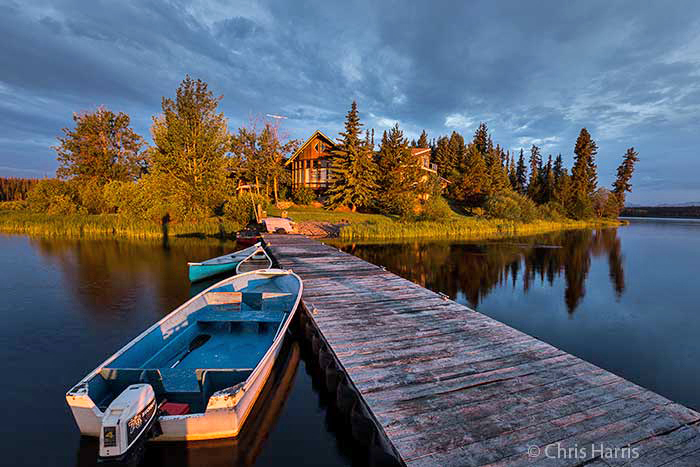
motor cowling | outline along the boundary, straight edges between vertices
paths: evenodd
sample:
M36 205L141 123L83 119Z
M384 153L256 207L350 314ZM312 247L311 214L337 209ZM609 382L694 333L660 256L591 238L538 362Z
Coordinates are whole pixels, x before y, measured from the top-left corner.
M125 457L131 449L145 441L148 433L157 417L157 404L153 388L148 384L135 384L129 386L109 405L102 418L102 424L100 434L99 456L103 460L121 459Z

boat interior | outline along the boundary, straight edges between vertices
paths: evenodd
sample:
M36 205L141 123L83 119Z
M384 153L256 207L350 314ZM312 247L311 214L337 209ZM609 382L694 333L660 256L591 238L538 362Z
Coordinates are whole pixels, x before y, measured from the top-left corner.
M254 273L235 277L204 292L178 310L135 342L88 381L88 395L102 411L130 384L147 383L153 387L158 400L189 405L189 413L200 413L205 411L209 398L217 391L231 387L246 381L274 341L293 309L299 289L298 278L288 274L269 275ZM200 345L192 349L195 342Z

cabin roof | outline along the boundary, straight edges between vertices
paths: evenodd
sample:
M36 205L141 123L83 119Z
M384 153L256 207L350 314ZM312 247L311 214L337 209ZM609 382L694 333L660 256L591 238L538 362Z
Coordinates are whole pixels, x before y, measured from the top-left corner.
M321 139L326 141L330 146L336 146L332 139L327 136L319 130L316 130L294 153L285 163L286 166L293 161L299 153L300 154L317 136Z
M431 149L429 148L410 148L411 152L411 154L415 156L418 155L422 155L425 153L430 153Z

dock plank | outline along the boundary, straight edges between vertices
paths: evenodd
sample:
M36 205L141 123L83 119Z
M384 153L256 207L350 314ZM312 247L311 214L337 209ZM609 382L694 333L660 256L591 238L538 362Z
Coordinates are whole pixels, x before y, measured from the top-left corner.
M304 281L303 305L323 341L351 383L373 423L404 464L453 466L568 465L700 465L700 414L563 351L450 300L368 262L317 241L298 235L263 235L266 246L279 267L294 270ZM550 459L543 454L547 446L578 447L600 442L607 448L635 447L639 458L607 458L589 450L585 456ZM534 446L542 452L535 458L527 450Z

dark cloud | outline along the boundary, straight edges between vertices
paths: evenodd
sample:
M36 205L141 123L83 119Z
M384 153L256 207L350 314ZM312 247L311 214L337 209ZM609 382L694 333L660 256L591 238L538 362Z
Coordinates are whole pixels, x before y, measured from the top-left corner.
M569 163L576 134L585 125L598 142L601 182L608 183L626 147L635 145L641 156L633 202L653 201L658 198L700 199L700 189L692 176L700 167L695 151L700 100L700 40L697 35L700 3L689 1L674 3L672 8L665 2L502 2L482 1L352 2L224 1L81 2L69 0L24 2L0 1L0 27L3 32L0 74L0 174L17 175L22 169L48 173L55 169L55 156L49 148L63 127L71 124L72 113L104 105L130 114L136 130L147 136L152 115L159 113L161 95L171 95L185 74L206 80L215 92L224 95L222 106L233 129L255 115L272 113L288 115L285 125L292 137L304 137L317 128L336 134L352 99L357 99L366 125L381 131L397 120L411 137L424 129L433 137L456 130L470 135L481 120L487 122L497 142L516 151L533 143L542 144L545 154L561 152Z

